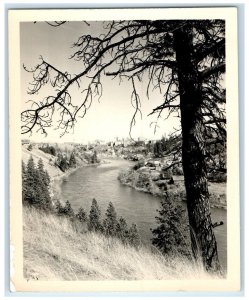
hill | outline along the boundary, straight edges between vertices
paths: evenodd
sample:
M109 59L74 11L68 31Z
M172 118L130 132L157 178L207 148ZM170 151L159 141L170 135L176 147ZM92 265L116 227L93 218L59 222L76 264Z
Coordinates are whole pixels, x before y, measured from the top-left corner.
M33 208L23 207L23 214L24 238L24 276L30 280L129 280L174 279L212 279L210 275L206 273L200 264L191 262L181 257L171 257L165 258L155 250L153 251L142 246L137 249L133 247L123 245L118 239L106 237L97 233L89 232L86 228L73 226L69 219L50 214L46 214Z

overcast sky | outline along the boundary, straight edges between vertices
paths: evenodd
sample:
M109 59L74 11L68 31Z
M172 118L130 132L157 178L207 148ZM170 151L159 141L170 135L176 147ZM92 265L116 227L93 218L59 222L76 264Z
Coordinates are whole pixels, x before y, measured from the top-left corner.
M39 56L42 55L45 60L60 70L75 74L82 71L82 64L73 60L68 59L75 49L70 48L80 35L89 34L99 35L102 26L102 22L93 22L88 26L82 22L71 22L58 27L52 27L45 23L21 23L20 31L21 65L21 88L22 104L23 108L27 107L26 101L30 99L34 99L38 101L48 95L48 89L44 88L38 95L34 97L27 94L27 87L32 78L29 73L25 72L22 67L22 63L29 67L35 66L39 61ZM129 136L129 128L134 109L131 104L130 99L132 89L131 82L122 82L120 85L118 79L113 80L109 77L104 77L102 81L103 85L103 94L99 103L96 98L83 120L79 118L73 133L72 132L59 139L59 131L53 129L49 130L47 138L33 132L31 139L38 141L61 141L84 142L92 141L96 139L111 140L117 137L124 138ZM179 119L175 117L165 120L160 121L156 134L154 134L154 126L150 126L151 122L156 121L156 115L147 117L154 107L162 103L163 99L161 95L157 92L151 93L149 101L146 96L146 82L143 82L138 85L138 93L140 94L143 116L142 120L137 116L137 122L132 131L132 138L143 138L154 139L161 138L164 134L168 135L174 128L178 126ZM72 92L73 101L80 103L80 93ZM22 138L27 138L30 136L26 135Z

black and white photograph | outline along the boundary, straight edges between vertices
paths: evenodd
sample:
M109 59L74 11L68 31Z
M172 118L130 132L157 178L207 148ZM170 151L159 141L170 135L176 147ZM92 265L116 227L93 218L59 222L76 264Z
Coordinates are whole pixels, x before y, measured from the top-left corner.
M11 11L9 15L10 73L10 165L11 242L14 248L12 284L17 291L75 291L98 291L189 290L193 291L218 290L240 290L239 188L237 35L236 8L178 8L180 9L48 10Z

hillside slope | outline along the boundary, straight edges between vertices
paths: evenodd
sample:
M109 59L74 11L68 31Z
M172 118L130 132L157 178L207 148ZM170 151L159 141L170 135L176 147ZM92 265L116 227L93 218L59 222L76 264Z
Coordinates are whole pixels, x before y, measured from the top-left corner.
M26 146L22 146L22 159L25 164L27 164L28 161L31 156L32 156L36 165L37 165L39 159L42 159L44 165L44 169L48 172L49 175L52 180L58 178L64 174L59 168L54 166L54 164L50 162L50 159L54 159L54 157L52 155L45 153L37 148L33 148L32 151L28 151Z
M130 246L124 246L119 240L111 238L107 238L102 235L90 232L83 228L77 232L68 219L59 217L51 214L47 215L31 208L23 207L24 245L24 276L30 280L131 280L154 279L206 279L211 278L203 269L200 265L191 263L182 258L171 258L165 259L162 255L157 252L153 253L149 249L142 247L137 250Z

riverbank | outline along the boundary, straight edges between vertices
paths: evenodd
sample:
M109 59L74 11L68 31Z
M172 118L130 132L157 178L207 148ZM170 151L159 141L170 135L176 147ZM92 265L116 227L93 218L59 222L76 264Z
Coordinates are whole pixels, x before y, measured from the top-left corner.
M42 159L44 166L44 168L47 172L50 178L50 191L51 197L54 201L56 199L61 201L61 199L57 199L60 194L60 186L63 181L66 181L69 176L75 172L80 168L90 166L97 166L103 163L107 162L103 161L96 163L89 163L84 159L80 159L78 156L76 160L76 167L71 167L67 169L63 172L58 166L56 166L54 162L55 158L53 155L44 152L34 146L32 150L28 150L24 145L22 148L22 160L26 165L31 156L37 166L39 160Z
M134 171L134 168L130 168L124 171L120 172L118 178L120 182L124 185L129 186L135 189L135 190L151 194L159 197L163 197L166 193L177 196L181 201L186 201L186 195L184 183L184 177L180 175L176 176L170 175L170 177L166 179L162 179L162 177L159 171L149 168L141 167ZM209 191L210 195L210 206L213 208L219 208L226 209L227 206L226 201L226 183L220 183L208 182Z

